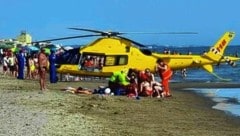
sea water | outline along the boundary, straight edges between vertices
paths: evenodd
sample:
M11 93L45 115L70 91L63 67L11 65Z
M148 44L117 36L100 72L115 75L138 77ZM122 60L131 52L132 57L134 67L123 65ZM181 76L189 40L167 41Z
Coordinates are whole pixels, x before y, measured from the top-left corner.
M209 89L203 88L190 88L185 90L192 90L201 95L208 98L217 103L211 108L224 111L229 114L240 117L240 88L213 88Z

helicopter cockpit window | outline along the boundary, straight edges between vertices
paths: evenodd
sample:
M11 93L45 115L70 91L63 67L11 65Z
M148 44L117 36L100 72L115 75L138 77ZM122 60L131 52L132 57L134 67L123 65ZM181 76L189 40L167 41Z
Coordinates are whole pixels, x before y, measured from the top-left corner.
M116 59L115 57L111 56L107 56L106 59L105 65L108 66L110 66L115 65Z
M127 56L121 56L120 55L118 64L121 65L126 65L127 63Z
M115 56L108 56L106 57L105 66L109 66L120 65L126 65L128 61L128 57L125 55L115 55L117 56L113 55Z

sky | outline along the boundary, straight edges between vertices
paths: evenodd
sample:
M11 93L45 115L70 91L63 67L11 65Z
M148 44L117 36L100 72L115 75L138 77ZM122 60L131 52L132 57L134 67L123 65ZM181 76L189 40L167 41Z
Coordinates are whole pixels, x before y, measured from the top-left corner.
M133 32L159 33L163 32L196 32L199 34L185 35L181 34L177 35L163 34L127 34L123 36L146 45L152 44L178 46L197 45L202 45L211 46L227 31L232 31L237 34L231 43L233 45L240 45L240 7L239 9L240 1L238 0L233 0L229 1L223 0L37 0L0 0L0 39L16 38L23 29L32 36L33 41L79 35L92 34L90 33L67 29L70 27L75 27L93 29L104 31ZM75 39L53 42L71 45L72 44L86 44L99 37L88 38Z

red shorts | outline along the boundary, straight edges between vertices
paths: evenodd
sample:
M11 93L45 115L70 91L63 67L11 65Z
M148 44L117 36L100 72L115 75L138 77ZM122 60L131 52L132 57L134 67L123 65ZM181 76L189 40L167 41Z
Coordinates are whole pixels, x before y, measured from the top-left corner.
M153 91L151 90L144 90L144 95L147 96L152 96Z

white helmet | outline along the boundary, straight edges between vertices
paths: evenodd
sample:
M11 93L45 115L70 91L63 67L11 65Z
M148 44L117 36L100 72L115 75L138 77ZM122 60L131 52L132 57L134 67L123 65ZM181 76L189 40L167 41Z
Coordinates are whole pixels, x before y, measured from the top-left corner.
M110 94L111 90L110 88L107 88L104 90L105 94Z

